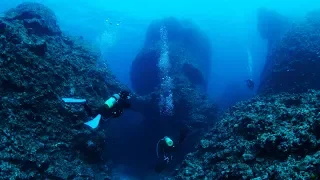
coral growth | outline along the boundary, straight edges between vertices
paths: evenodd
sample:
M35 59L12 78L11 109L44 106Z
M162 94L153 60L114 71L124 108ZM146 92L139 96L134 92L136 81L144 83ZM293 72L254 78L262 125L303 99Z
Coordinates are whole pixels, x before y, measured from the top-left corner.
M0 19L0 85L0 135L1 139L0 148L0 173L1 179L74 179L78 178L93 179L109 179L110 169L99 156L105 147L103 142L105 138L103 131L92 132L83 125L83 121L87 121L89 118L81 105L68 105L61 102L62 97L73 97L86 98L90 104L98 104L103 102L111 93L119 91L121 87L105 66L96 67L99 55L81 40L64 35L57 25L54 13L44 6L36 3L24 3L6 13L4 17ZM92 164L93 159L95 164Z
M319 52L320 36L319 30L320 18L320 11L315 11L308 14L304 21L295 25L287 31L278 44L270 51L266 61L267 61L261 78L261 83L259 89L259 93L267 93L290 92L296 93L301 92L305 92L309 89L320 89L320 84L319 82L320 74L319 70L320 66L320 56Z
M252 179L256 180L263 179L309 179L319 176L320 154L320 91L313 90L302 94L281 94L270 96L265 96L257 97L247 101L241 102L228 110L221 119L210 132L206 134L197 146L197 150L187 155L185 160L177 172L176 179Z

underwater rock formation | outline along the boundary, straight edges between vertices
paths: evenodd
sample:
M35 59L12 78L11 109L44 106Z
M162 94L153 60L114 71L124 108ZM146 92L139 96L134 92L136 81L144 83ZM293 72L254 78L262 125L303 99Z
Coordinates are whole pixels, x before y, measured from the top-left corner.
M268 47L270 51L274 45L280 40L281 36L285 33L289 26L289 22L288 18L285 17L275 11L264 8L259 8L258 11L257 15L258 21L257 28L260 34L260 36L268 42Z
M134 102L138 108L144 107L140 111L145 117L142 123L143 131L146 136L144 147L148 149L153 149L158 141L165 136L169 136L177 142L180 134L186 127L190 132L187 139L183 146L174 156L175 162L172 162L168 171L178 163L182 161L185 149L192 148L197 139L214 121L217 115L218 107L210 101L205 92L208 80L210 70L211 54L211 45L207 37L193 23L186 21L181 21L174 18L165 18L151 23L147 31L144 46L138 54L132 64L130 75L133 89L140 97L139 103ZM173 113L169 115L161 113L163 91L170 89L171 98L169 102L173 102ZM163 77L163 71L167 71L167 76ZM151 158L154 158L154 152L151 152ZM168 69L163 68L163 64L167 65ZM172 83L167 83L168 76ZM165 104L166 107L172 107Z
M319 81L320 75L320 57L319 52L320 36L319 32L320 16L319 17L320 11L315 11L308 14L304 21L295 25L283 36L281 40L267 56L267 62L261 80L260 86L258 91L261 93L292 92L305 92L309 89L319 89L320 85Z
M283 16L277 12L266 8L259 8L258 11L257 16L258 20L257 24L257 28L260 34L261 38L265 39L267 42L267 52L269 55L279 42L283 36L290 27L290 23L288 18ZM261 76L263 78L267 75L272 67L272 60L267 58Z
M64 35L60 30L53 12L45 6L35 3L23 3L16 8L9 10L0 20L0 119L0 151L0 175L1 179L101 179L110 179L110 169L100 155L105 147L105 136L103 131L99 130L92 131L84 126L83 122L89 119L82 106L77 104L73 105L64 104L61 100L62 97L86 98L91 105L100 104L112 94L123 88L115 79L109 71L106 66L97 66L99 55L88 46L80 39L72 38Z
M199 143L195 152L189 153L184 161L176 173L176 179L249 179L257 180L264 179L288 179L288 178L300 180L305 179L315 179L319 178L320 158L320 97L320 91L312 90L302 94L290 94L284 93L276 95L256 97L250 100L239 103L230 109L224 114L219 122L203 138Z
M192 84L206 87L210 70L211 58L212 54L211 49L211 45L208 38L205 34L198 29L198 27L191 22L187 21L180 21L174 18L167 18L155 21L150 24L147 31L144 46L133 62L131 69L131 79L132 85L136 93L140 95L146 95L155 91L160 82L158 63L159 61L162 46L161 41L161 35L160 30L164 26L167 32L168 50L171 67L170 73L174 76L182 76L188 79Z
M56 17L53 11L47 8L46 8L41 4L35 4L30 5L30 3L26 3L18 6L14 9L10 10L6 13L6 15L5 19L13 21L14 20L20 20L22 21L24 26L29 32L30 33L43 35L47 34L48 35L57 35L61 34L61 31L56 22Z
M131 77L132 85L136 93L142 96L147 104L138 106L145 107L145 112L150 112L147 117L155 117L159 112L158 104L161 91L161 77L158 64L162 51L163 45L161 41L161 37L160 28L165 27L167 34L168 57L170 64L169 74L173 80L174 85L172 88L174 100L176 118L186 122L195 124L200 123L205 123L207 117L216 113L216 107L208 99L202 90L206 89L208 77L210 71L211 51L211 45L207 37L192 23L188 21L180 21L174 18L167 18L155 21L151 23L147 31L144 46L135 59L132 64L131 71Z

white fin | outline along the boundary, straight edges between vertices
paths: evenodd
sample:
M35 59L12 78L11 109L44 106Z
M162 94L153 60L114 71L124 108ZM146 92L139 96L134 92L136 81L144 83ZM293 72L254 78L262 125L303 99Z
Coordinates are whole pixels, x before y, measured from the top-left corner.
M62 98L62 100L66 103L85 103L86 101L86 99L82 99L68 98Z
M85 123L83 124L85 124L92 128L93 129L97 128L101 119L101 115L99 113L95 118Z

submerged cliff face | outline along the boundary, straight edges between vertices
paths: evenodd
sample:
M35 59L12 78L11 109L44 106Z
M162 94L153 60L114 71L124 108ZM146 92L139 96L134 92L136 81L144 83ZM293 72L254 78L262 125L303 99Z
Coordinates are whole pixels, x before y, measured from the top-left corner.
M205 94L206 87L208 82L208 78L211 68L211 62L212 48L208 38L193 22L179 20L174 18L164 18L166 19L156 20L150 24L147 31L144 46L133 61L130 74L133 88L137 94L141 95L147 101L149 106L144 114L148 117L152 116L154 120L161 118L159 114L159 105L160 97L164 91L171 90L173 99L174 109L174 115L173 119L190 124L195 124L202 125L207 124L207 116L214 116L216 112L216 106L209 102ZM171 86L164 83L168 76L172 81ZM161 67L164 63L168 63L163 67L167 67L167 70ZM167 72L163 77L163 71Z
M83 126L83 122L89 119L81 105L68 105L61 102L62 97L86 98L90 104L95 105L103 102L111 94L120 90L121 86L110 73L106 66L97 66L99 55L81 40L65 36L60 30L53 12L41 4L33 3L24 3L15 8L8 11L0 20L0 120L0 134L1 139L0 146L1 178L8 179L63 179L86 178L91 179L95 177L99 179L109 179L110 171L101 156L105 146L104 140L105 136L103 131L99 130L92 131Z
M146 95L155 91L157 87L161 83L161 79L158 65L160 60L164 44L163 43L161 28L164 28L166 32L166 43L168 47L168 53L170 64L170 74L173 76L183 76L190 82L195 85L206 87L211 67L211 58L212 54L211 49L211 44L207 36L192 22L179 20L174 18L166 18L159 20L153 21L149 26L147 30L144 46L133 62L131 69L131 79L134 90L141 95Z
M320 124L320 91L309 91L308 93L300 94L281 94L270 96L257 97L247 101L241 102L231 108L222 116L221 120L203 138L199 143L195 152L189 153L179 169L176 173L176 179L284 179L309 179L319 177L320 158L320 136L319 132Z
M267 43L267 55L271 55L269 54L272 53L273 49L276 48L281 39L288 30L289 30L292 23L290 22L289 18L284 16L277 12L276 11L265 8L259 8L257 14L257 28L261 38L265 40ZM273 62L271 58L266 58L265 64L263 70L261 74L261 79L263 79L269 74L272 67Z
M273 10L272 10L265 8L259 8L257 14L257 28L260 34L261 38L265 39L267 41L268 45L268 49L271 50L273 46L277 43L288 29L290 26L289 18L288 18Z
M262 77L260 86L258 91L261 93L292 92L305 92L309 89L319 89L320 85L319 81L320 75L319 69L320 65L319 46L320 38L319 29L320 19L319 17L320 11L315 11L308 14L304 21L291 27L284 35L280 41L269 53L267 57L267 62Z

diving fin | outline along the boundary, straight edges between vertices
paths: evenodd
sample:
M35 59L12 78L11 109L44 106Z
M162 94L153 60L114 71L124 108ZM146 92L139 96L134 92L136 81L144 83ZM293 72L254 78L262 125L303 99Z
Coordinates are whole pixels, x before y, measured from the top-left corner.
M97 128L101 119L101 115L99 113L95 118L83 124L87 125L93 129Z
M82 99L70 98L62 98L62 100L66 103L86 103L86 99Z

